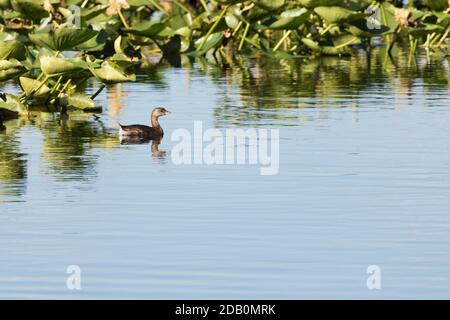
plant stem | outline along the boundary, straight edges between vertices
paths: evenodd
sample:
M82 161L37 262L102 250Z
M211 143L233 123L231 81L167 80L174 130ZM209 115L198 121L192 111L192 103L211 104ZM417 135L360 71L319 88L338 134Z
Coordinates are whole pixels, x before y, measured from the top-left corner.
M106 85L103 84L94 94L90 97L92 100L95 99L106 86Z
M164 13L166 15L168 15L168 12L160 5L159 4L156 0L149 0L150 3L156 8L160 11Z
M228 6L225 6L217 19L208 31L205 37L197 51L200 51L203 47L207 41L209 37L217 26L225 14L227 9L228 9Z
M444 34L436 46L439 48L447 37L450 31L450 26L449 26Z
M192 15L194 15L189 8L188 8L182 4L178 1L177 0L173 0L173 2L183 10L188 13Z
M250 27L250 24L248 23L246 23L246 28L245 26L244 32L241 39L240 43L238 47L238 52L242 50L243 44L246 38L246 36Z
M200 2L204 9L207 14L210 14L210 11L205 1L204 0L200 0Z
M327 32L333 27L334 27L334 24L329 24L331 25L328 25L325 29L320 32L320 35L323 35Z
M237 26L235 30L233 31L232 36L235 36L236 34L239 30L242 25L242 23L244 22L240 21Z
M126 29L129 29L129 26L120 9L118 10L118 14L123 24Z
M346 42L335 47L335 49L339 49L343 47L347 46L358 40L358 38L354 37L356 38L353 38Z
M71 79L69 79L65 84L61 90L60 93L63 93L67 88L70 84L71 83Z
M21 100L25 98L25 100L29 98L30 98L44 86L46 82L49 78L47 75L44 80L40 83L38 87L32 90L28 96L25 95L24 97L23 94L20 98Z
M55 84L51 90L50 93L51 94L55 92L57 87L58 87L63 77L61 76L60 76Z
M288 30L283 36L273 49L273 51L277 51L278 49L281 45L287 38L290 34L292 30Z

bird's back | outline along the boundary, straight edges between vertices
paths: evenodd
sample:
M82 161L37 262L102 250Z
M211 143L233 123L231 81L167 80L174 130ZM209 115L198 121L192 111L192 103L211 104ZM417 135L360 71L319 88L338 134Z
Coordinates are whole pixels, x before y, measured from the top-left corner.
M120 128L120 132L119 130L120 135L127 136L141 136L139 137L148 136L155 136L159 134L155 128L143 125L123 125L119 124Z

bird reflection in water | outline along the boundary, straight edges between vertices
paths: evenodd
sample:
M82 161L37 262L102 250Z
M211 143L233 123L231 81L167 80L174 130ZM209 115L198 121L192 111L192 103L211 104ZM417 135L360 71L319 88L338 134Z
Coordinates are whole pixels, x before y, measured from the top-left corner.
M123 145L128 145L147 144L151 143L151 150L152 158L158 162L161 163L166 163L167 157L167 151L165 150L160 150L159 148L162 138L155 139L151 139L134 136L119 136L120 138L120 143Z

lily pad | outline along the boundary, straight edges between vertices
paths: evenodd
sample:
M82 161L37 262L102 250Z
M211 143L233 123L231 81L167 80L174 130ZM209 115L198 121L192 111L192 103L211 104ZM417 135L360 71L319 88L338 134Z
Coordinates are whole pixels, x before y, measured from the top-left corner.
M207 39L205 38L206 36L199 38L194 44L197 49L197 53L198 55L202 55L209 51L211 49L216 47L222 42L223 38L223 37L222 33L218 32L210 35ZM202 43L205 42L204 44ZM206 39L206 43L205 40Z
M44 74L48 76L53 76L76 72L80 70L89 68L88 64L84 61L78 58L62 58L51 56L40 56L40 63L41 69Z
M15 11L19 13L23 16L36 20L40 20L41 19L49 16L49 14L44 8L44 0L11 0L10 2L12 7Z
M12 79L26 72L26 70L19 61L18 61L14 59L9 59L11 60L0 60L0 81L4 81Z
M280 8L285 4L285 0L254 0L254 3L258 6L268 11L271 11L276 10Z
M281 15L281 18L273 23L268 27L271 29L281 29L285 30L292 29L297 29L308 20L311 12L304 8L296 9L284 11Z
M297 0L301 5L307 8L314 8L322 6L332 6L341 4L345 1L339 0Z
M57 51L67 51L74 50L75 47L82 44L86 42L97 35L97 31L87 28L82 29L66 28L60 28L54 32L50 32L44 31L38 33L30 34L29 37L31 41L37 45Z
M8 93L5 94L6 102L2 99L0 99L0 112L5 112L10 115L14 115L16 116L21 115L25 115L27 114L27 110L26 106L22 103L20 101L19 97L16 96Z
M449 6L448 0L422 0L422 3L433 10L439 11L443 11L447 9Z
M23 60L25 57L25 46L20 41L16 40L10 40L8 41L1 41L0 44L0 60L8 59L10 58L14 58L18 60Z
M433 24L425 24L423 27L419 28L408 28L408 32L413 36L424 36L433 33L439 33L444 31L445 30L442 26Z
M115 83L131 81L135 81L137 77L133 74L129 75L125 73L118 67L112 63L105 61L100 68L90 68L93 75L98 79L104 83Z
M59 102L62 106L71 107L82 110L87 111L96 109L95 104L95 102L90 98L86 96L81 93L74 93L76 94L68 95L64 95L61 97L59 97Z
M382 25L374 25L370 28L369 29L368 21L365 19L359 19L361 20L352 21L347 29L348 29L349 32L355 36L360 37L364 36L369 37L380 35L389 31L390 30L388 26Z
M35 99L40 100L47 97L48 93L50 92L50 88L48 86L37 80L25 77L20 77L19 80L20 85L25 94L28 96L33 95L31 96Z
M314 9L317 14L329 24L336 24L348 22L353 21L364 18L366 14L359 12L353 11L343 7L331 6L329 7L318 7Z
M0 9L7 9L11 8L11 5L10 0L0 0Z
M317 42L307 38L302 38L302 42L313 51L322 55L345 55L349 54L349 50L344 47L337 47L326 45L319 45Z
M132 27L127 29L123 29L123 31L134 35L152 37L157 35L166 28L167 24L157 21L144 21L137 24Z

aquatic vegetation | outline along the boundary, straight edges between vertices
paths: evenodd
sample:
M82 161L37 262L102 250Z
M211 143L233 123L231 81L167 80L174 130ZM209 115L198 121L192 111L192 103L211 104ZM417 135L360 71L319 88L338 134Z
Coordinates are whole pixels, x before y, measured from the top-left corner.
M338 0L255 0L251 1L231 0L101 0L92 1L82 0L1 0L0 5L0 82L11 80L17 81L23 92L21 96L5 95L0 101L0 110L8 116L26 114L33 108L53 112L64 112L68 109L96 111L94 99L98 92L91 97L84 96L83 85L89 78L95 78L106 84L133 81L139 66L147 66L153 55L158 55L175 65L180 65L180 55L185 55L190 59L201 58L218 65L233 65L239 54L262 55L276 59L303 59L316 55L329 55L334 56L351 55L354 47L370 49L374 44L387 46L387 54L391 54L395 44L406 39L413 57L419 46L425 49L428 55L447 56L450 50L447 41L450 30L450 0L430 1L426 0L410 1L405 7L402 1Z

